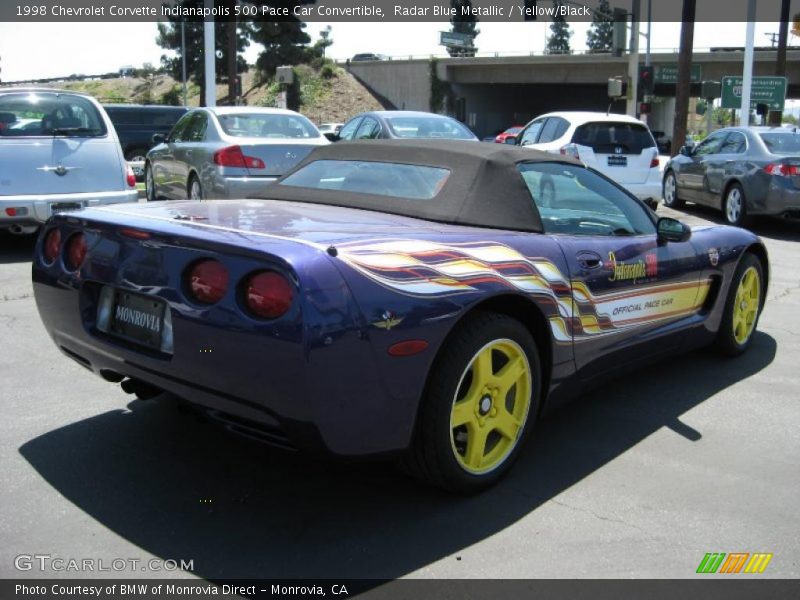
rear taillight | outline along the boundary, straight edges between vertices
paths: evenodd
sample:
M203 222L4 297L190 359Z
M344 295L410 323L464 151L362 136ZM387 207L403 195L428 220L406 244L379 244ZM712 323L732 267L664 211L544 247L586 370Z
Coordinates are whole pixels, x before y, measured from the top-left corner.
M87 251L87 244L85 236L83 233L77 233L69 238L66 245L65 262L66 267L72 271L78 270L83 263L85 259Z
M657 154L651 159L650 168L655 168L659 167L660 163L660 160Z
M248 310L256 316L271 319L279 317L286 313L290 308L293 297L292 287L289 281L282 275L273 271L262 271L251 276L246 280L243 288L245 304Z
M227 289L229 278L228 272L224 265L216 260L209 259L195 263L189 270L187 278L187 286L189 294L197 301L203 304L215 304L222 299Z
M781 163L772 163L765 166L762 170L771 175L789 177L796 176L800 176L800 166Z
M44 241L43 252L43 257L47 263L53 263L59 255L61 244L61 236L60 232L56 227L47 233Z
M133 188L136 184L136 178L134 173L130 165L126 165L126 178L128 186Z
M580 160L580 157L577 145L570 143L560 148L559 151L561 155L569 156L576 159L576 160Z
M230 146L216 151L213 156L213 162L219 166L256 169L265 169L265 164L260 158L249 156L244 155L239 146Z

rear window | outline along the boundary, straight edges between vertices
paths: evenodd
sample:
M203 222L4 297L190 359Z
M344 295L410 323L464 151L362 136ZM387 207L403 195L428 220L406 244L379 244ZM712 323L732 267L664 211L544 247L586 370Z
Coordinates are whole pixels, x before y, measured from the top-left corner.
M319 138L320 134L314 125L307 119L300 115L253 113L237 113L235 114L218 114L217 118L224 132L228 135L238 137L259 137L285 139L290 138Z
M105 123L95 105L89 100L81 96L51 92L37 92L33 93L20 93L0 94L0 137L24 137L47 136L82 137L101 137L107 134Z
M761 133L760 136L764 142L769 152L777 154L800 154L800 133L784 132Z
M310 163L281 181L280 185L368 194L417 200L429 200L435 197L445 183L450 173L448 169L427 166L367 161L345 160L318 160Z
M604 154L640 154L644 149L656 147L655 142L650 132L645 126L636 123L612 122L592 122L579 126L574 133L572 142L579 145L591 147L595 153ZM621 152L616 149L622 148Z
M427 117L386 117L387 122L394 136L402 138L426 138L458 139L469 140L474 139L472 132L456 120L447 118Z

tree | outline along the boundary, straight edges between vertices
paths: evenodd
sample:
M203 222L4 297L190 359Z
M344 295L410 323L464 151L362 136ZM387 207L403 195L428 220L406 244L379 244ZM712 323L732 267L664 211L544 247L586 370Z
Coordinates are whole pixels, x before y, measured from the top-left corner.
M451 7L456 11L450 21L452 26L451 32L472 35L472 45L466 48L460 47L447 47L448 52L452 57L461 56L475 56L477 49L474 44L474 39L481 32L477 27L477 18L471 12L472 4L471 0L450 0Z
M254 21L252 28L252 41L263 45L265 49L259 56L256 62L256 67L263 76L270 77L274 76L276 68L283 65L295 65L305 62L310 58L308 45L311 41L310 37L305 31L305 23L293 16L285 16L273 21ZM267 5L274 8L287 9L289 15L293 15L294 7L306 4L313 4L316 0L250 0L253 5L260 6Z
M550 25L551 35L547 42L546 54L571 54L570 39L572 32L564 17L560 13L561 4L559 0L554 0L553 3L555 10L552 24Z
M688 114L690 87L691 64L693 49L694 27L696 8L696 0L683 0L679 55L678 56L678 70L676 88L675 115L673 127L672 147L677 149L685 145Z
M592 23L587 32L587 39L586 43L590 52L611 52L613 44L613 28L614 30L613 15L608 0L600 0L597 7L592 16Z
M332 37L331 39L332 27L328 24L324 30L320 31L320 35L319 39L315 42L314 46L314 50L324 59L326 55L326 49L334 44Z
M184 18L169 16L167 23L159 23L156 41L162 48L176 52L176 56L162 55L161 60L163 70L177 80L182 79L181 30L182 21L185 25L186 57L187 77L197 83L200 88L200 105L204 103L206 86L204 64L204 22L201 17L188 17ZM224 21L215 21L215 46L216 50L215 67L218 74L227 72L228 38L228 27ZM247 70L247 63L240 54L249 44L250 24L244 21L238 24L236 37L237 59L237 74ZM199 9L204 6L204 0L180 0L178 6Z

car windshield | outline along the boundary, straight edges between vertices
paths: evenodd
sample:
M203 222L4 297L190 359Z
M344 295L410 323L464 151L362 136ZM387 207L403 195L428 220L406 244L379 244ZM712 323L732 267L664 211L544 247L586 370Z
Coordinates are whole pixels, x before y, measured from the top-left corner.
M71 94L51 92L0 93L0 137L24 137L47 136L76 137L98 137L106 135L107 131L104 121L94 104L87 98Z
M761 133L760 136L764 142L767 148L771 153L780 154L800 154L800 133L787 131L788 132L779 132Z
M645 149L655 147L655 143L649 130L643 125L637 123L617 122L590 122L577 128L571 142L579 145L591 147L595 153L608 154L616 153L639 154ZM622 148L622 152L618 152L618 148Z
M310 121L301 115L260 113L254 112L249 113L220 114L216 116L222 128L227 135L238 137L255 137L288 139L297 138L320 138L320 133Z
M394 136L402 138L435 138L473 140L475 136L464 126L456 120L444 117L422 116L416 117L405 116L401 117L385 117Z
M417 165L353 160L317 160L306 165L280 182L281 185L326 190L332 190L419 200L431 200L441 190L449 175L449 170L442 168Z

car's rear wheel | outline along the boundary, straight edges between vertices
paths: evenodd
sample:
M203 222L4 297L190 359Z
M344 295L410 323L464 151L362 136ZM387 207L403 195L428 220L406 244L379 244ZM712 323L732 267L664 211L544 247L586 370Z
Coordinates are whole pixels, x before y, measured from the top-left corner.
M750 253L746 253L742 258L736 270L728 292L722 320L715 342L715 347L722 353L733 356L743 353L751 343L763 305L764 285L764 279L763 268L758 258Z
M478 491L494 483L507 472L517 457L522 443L538 412L541 390L541 368L535 341L523 324L508 316L495 313L479 313L461 326L448 341L447 345L432 371L419 416L413 443L405 464L408 469L430 483L451 491L465 493Z
M664 205L670 208L675 209L681 208L684 204L683 200L679 199L678 194L677 181L673 171L669 171L664 178L663 187L663 193Z
M201 184L197 176L193 174L190 177L188 188L188 195L189 199L194 200L202 200L204 196Z
M145 168L145 183L146 199L148 202L152 202L158 200L158 197L155 185L152 167L150 163L146 163Z
M747 216L745 196L742 187L737 183L733 183L727 190L724 197L723 206L723 210L726 221L728 224L741 227L745 225L747 221Z

